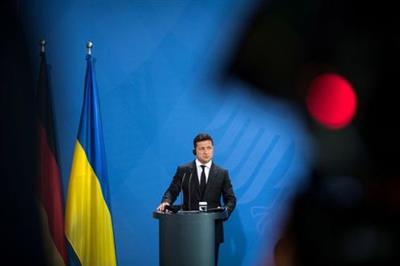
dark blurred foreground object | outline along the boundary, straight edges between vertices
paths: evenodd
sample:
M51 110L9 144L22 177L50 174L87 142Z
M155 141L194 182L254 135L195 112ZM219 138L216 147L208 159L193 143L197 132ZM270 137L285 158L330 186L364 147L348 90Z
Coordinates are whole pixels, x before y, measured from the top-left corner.
M355 118L351 125L356 130L356 134L363 146L360 157L368 160L362 162L362 169L367 165L372 166L368 171L373 179L378 175L392 176L394 172L398 173L399 163L397 154L400 149L400 129L397 125L398 121L398 100L396 87L399 82L400 70L398 66L400 59L400 35L396 34L398 27L399 17L393 2L383 1L378 3L358 0L351 1L341 0L268 0L261 3L255 15L251 18L247 29L239 40L236 50L228 63L226 76L240 79L251 84L253 88L267 94L289 100L300 107L306 116L305 101L311 81L318 75L325 73L336 73L344 77L352 84L359 102ZM343 144L339 138L341 132L323 132L312 122L311 126L319 141L319 133L329 136L335 134L339 144Z
M376 186L363 186L355 177L315 177L307 190L299 195L294 202L287 226L275 248L275 258L276 266L322 265L329 266L361 266L384 265L399 265L400 259L400 231L399 227L400 219L398 192L400 188L399 183L384 187ZM396 204L393 196L398 198Z
M0 31L2 35L0 47L0 82L1 94L0 98L1 120L0 150L1 154L1 184L0 188L1 212L1 228L0 235L2 240L1 259L1 265L46 265L42 248L41 229L39 221L39 212L37 208L35 194L36 162L36 135L34 97L34 90L35 84L29 59L27 46L18 11L19 1L7 1L0 2Z
M270 0L263 3L257 10L242 38L227 68L227 77L238 78L251 84L251 88L288 101L303 110L316 144L316 155L309 186L294 199L286 230L276 247L276 265L400 265L400 160L399 99L397 90L400 74L400 36L398 32L399 17L394 3L387 1L376 2L335 0ZM348 127L334 130L323 127L308 115L305 103L311 80L324 73L334 73L345 77L352 85L357 96L358 104L355 117Z

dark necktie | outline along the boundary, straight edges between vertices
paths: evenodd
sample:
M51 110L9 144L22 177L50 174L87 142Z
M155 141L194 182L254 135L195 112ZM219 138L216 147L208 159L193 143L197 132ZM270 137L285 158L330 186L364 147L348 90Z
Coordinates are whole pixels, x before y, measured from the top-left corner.
M201 198L203 199L204 194L206 185L206 181L205 168L206 166L205 165L201 165L202 170L201 174L200 187Z

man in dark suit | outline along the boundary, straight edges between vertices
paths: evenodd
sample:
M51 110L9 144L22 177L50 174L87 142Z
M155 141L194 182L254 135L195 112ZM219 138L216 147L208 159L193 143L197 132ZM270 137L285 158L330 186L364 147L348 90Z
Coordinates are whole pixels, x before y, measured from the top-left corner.
M183 210L199 210L199 202L207 202L207 209L221 207L221 196L224 204L223 207L227 209L229 216L234 209L236 204L236 198L233 190L228 171L218 166L212 161L214 150L214 145L213 140L210 135L202 133L196 136L193 141L193 153L197 159L193 161L178 167L177 170L169 187L162 197L162 201L156 210L165 211L176 199L182 189L184 201L182 207ZM219 244L223 242L223 228L222 221L216 221L216 266L218 258Z

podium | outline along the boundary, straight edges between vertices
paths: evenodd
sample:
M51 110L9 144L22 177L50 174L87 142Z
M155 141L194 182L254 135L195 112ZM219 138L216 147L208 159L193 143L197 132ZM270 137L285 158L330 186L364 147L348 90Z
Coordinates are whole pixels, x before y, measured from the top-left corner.
M159 219L159 256L160 266L215 266L215 224L217 220L221 220L228 217L227 211L219 212L182 211L174 213L153 212L153 218Z

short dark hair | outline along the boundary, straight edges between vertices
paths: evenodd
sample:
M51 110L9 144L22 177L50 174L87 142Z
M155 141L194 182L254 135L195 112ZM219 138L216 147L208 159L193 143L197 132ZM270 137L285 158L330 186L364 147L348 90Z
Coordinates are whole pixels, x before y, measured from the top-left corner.
M206 140L210 140L213 146L214 144L212 137L209 134L205 133L199 133L193 140L193 148L195 149L198 142L204 141Z

